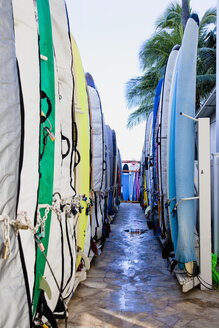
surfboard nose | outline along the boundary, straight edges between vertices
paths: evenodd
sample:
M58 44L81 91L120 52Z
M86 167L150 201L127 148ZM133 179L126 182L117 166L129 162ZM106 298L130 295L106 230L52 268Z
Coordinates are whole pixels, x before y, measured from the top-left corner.
M172 48L172 52L174 50L179 50L180 49L180 45L176 44L178 45L176 45Z
M195 20L198 26L199 26L199 18L197 14L195 13L194 13L189 17Z

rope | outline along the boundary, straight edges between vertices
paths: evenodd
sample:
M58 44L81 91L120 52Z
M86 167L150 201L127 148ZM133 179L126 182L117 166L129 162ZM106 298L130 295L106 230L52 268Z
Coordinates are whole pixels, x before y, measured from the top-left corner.
M27 212L23 211L17 214L17 219L13 220L7 215L0 215L0 223L3 222L4 224L4 242L3 259L8 259L11 253L10 236L10 227L13 227L17 237L19 230L30 230L33 235L36 235L40 227L44 230L46 220L47 220L49 212L52 211L57 215L57 219L61 222L61 217L63 213L68 214L66 215L72 214L77 217L78 212L80 211L81 203L83 199L83 195L78 195L73 198L62 199L60 194L57 193L53 196L59 196L59 199L54 197L53 205L46 204L42 204L38 205L37 216L37 222L34 227L31 222L27 217ZM41 216L40 209L46 209L42 218Z
M8 216L2 216L1 214L0 218L0 222L4 222L4 246L3 255L3 259L7 259L10 255L11 251L10 250L10 245L9 230L10 226L9 224L10 220Z

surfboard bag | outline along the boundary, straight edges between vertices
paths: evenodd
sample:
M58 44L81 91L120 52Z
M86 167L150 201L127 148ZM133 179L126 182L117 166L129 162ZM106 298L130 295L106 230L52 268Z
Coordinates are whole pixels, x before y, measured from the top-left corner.
M114 217L118 211L118 206L116 203L117 194L118 186L118 178L117 180L118 172L118 154L117 143L116 134L114 130L112 130L113 146L113 184L112 205Z
M100 240L102 236L103 222L104 217L103 212L103 198L100 194L105 191L104 175L105 159L104 129L104 121L100 97L93 78L90 73L86 73L85 75L88 86L88 91L90 100L91 112L92 119L90 123L91 125L91 131L93 140L92 145L92 166L93 180L92 178L93 186L94 198L93 207L92 230L92 236L96 241Z
M114 214L113 205L113 185L114 181L113 168L113 143L112 132L111 128L107 125L106 126L106 137L107 141L105 141L106 145L107 159L107 191L108 195L107 200L107 216L109 217L113 215Z
M67 303L72 295L75 279L76 250L75 231L76 216L77 212L72 210L68 215L64 209L66 204L70 204L75 195L73 170L75 161L75 154L73 114L73 96L74 86L72 70L73 57L71 47L70 32L65 4L63 0L54 0L50 2L50 8L52 29L54 53L55 81L55 147L54 170L53 195L59 195L58 200L62 202L60 209L62 209L61 218L58 218L56 213L52 213L52 217L50 229L50 234L52 237L49 241L47 258L53 270L56 274L56 278L58 282L59 288L57 287L49 267L46 264L45 271L45 275L52 291L52 298L50 299L45 295L46 302L51 310L55 312L56 316L64 316L62 308L63 306L63 300Z
M18 213L25 212L28 219L33 227L35 224L35 216L38 204L39 168L39 146L40 124L40 83L39 60L38 34L34 11L34 5L32 1L26 0L12 0L14 24L16 56L20 75L20 87L22 99L23 111L23 128L24 134L22 146L23 155L20 176L20 185L18 197ZM32 301L35 276L36 245L33 233L29 230L21 230L20 235L29 285L30 298Z
M17 200L19 187L21 163L22 163L21 145L22 141L21 124L23 125L21 113L23 109L20 103L18 74L15 51L14 29L12 7L12 0L5 1L0 0L0 18L1 22L0 27L1 48L0 55L0 87L1 111L0 130L2 134L0 146L1 161L0 180L1 181L0 188L0 256L0 282L1 326L6 328L13 327L30 327L31 321L30 302L28 298L28 286L19 234L16 234L15 227L12 222L17 219Z
M121 181L122 171L121 173L122 169L122 161L120 151L117 147L117 169L116 184L117 188L116 186L115 203L118 209L118 205L119 207L121 200L120 202L121 196Z

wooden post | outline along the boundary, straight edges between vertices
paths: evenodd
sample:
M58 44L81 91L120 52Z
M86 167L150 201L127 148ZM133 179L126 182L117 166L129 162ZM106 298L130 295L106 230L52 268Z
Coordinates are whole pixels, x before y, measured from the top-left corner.
M211 249L211 198L210 175L210 118L198 118L198 130L199 144L198 148L199 158L199 232L200 254L200 274L201 280L208 287L212 284L212 272ZM208 289L201 284L200 288L203 290Z

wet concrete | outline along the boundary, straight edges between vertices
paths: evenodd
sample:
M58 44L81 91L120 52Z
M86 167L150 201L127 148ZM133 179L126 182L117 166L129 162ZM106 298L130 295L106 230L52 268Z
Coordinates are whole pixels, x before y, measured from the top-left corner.
M211 328L219 327L219 291L201 291L198 287L187 293L183 294L176 278L170 274L167 260L162 259L160 243L150 230L139 235L126 232L129 228L142 229L146 228L145 216L139 205L123 203L112 226L110 237L106 242L102 254L94 259L86 281L80 284L69 304L69 315L68 328L77 327L85 328L144 327L150 328L165 327L195 327L199 328L206 327ZM65 328L64 323L60 322L58 328Z

